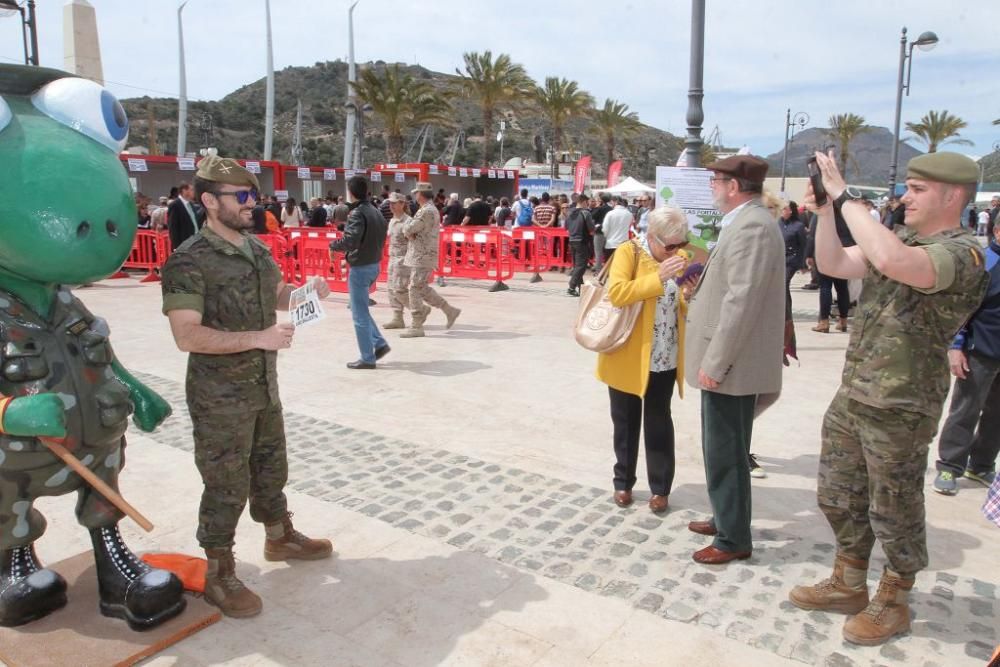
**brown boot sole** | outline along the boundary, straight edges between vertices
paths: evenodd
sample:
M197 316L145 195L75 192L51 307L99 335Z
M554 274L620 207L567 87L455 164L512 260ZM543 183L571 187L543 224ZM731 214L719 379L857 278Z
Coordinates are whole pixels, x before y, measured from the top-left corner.
M243 610L228 610L218 604L207 596L203 596L204 600L211 605L217 607L226 617L235 618L252 618L261 614L263 605L257 606L259 607Z
M328 558L332 555L332 549L328 551L312 552L287 552L274 552L264 551L265 560L272 562L277 562L291 560L318 560Z
M877 646L885 643L894 637L910 633L910 626L908 622L906 626L897 630L891 634L883 637L859 637L850 632L845 628L843 631L843 636L845 640L853 644L864 646Z
M791 591L788 597L789 601L797 607L804 610L815 610L854 615L861 612L868 606L869 602L867 597L861 602L852 604L847 600L824 605L797 599Z

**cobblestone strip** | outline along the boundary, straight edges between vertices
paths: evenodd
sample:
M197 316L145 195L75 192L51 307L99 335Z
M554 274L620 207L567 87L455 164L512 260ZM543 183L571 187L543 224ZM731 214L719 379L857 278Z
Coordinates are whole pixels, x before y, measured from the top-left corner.
M791 585L827 577L834 547L777 530L755 530L755 556L748 562L724 567L702 566L691 561L690 554L707 542L686 530L687 521L700 517L687 510L673 511L661 519L639 504L623 511L612 504L609 490L580 485L438 449L429 448L286 411L285 420L289 444L290 487L390 524L601 595L623 599L650 613L670 619L714 628L723 635L807 664L834 666L901 664L934 667L984 664L998 640L996 584L947 573L922 573L913 596L915 634L876 648L855 647L841 641L842 616L799 610L786 601ZM190 424L181 384L145 374L136 374L175 406L175 416L150 437L188 452L192 449Z

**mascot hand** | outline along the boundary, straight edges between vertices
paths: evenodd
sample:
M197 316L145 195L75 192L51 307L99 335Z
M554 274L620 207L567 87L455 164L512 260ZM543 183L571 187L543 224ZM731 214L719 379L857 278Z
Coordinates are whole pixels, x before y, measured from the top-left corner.
M165 420L172 412L170 405L160 396L147 387L141 386L134 389L131 396L135 407L133 420L137 427L145 432L151 432Z
M65 408L63 402L57 395L49 393L14 398L8 405L3 417L3 431L12 436L61 438L66 435Z

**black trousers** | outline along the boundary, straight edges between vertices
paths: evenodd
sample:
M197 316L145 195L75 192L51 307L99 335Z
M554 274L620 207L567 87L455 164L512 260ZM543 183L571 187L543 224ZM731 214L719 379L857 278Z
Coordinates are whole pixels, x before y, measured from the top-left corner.
M829 320L832 310L833 298L832 293L835 288L837 295L837 305L840 318L847 318L849 313L850 301L848 282L846 279L839 279L830 277L820 273L819 278L820 305L819 320Z
M994 469L1000 446L1000 361L972 352L967 354L969 370L965 379L956 380L947 419L942 429L939 444L939 459L936 465L938 471L950 471L960 477L966 469L979 473L988 472Z
M674 431L670 406L676 374L676 369L662 372L650 372L645 396L641 397L609 387L611 417L613 424L613 437L616 460L613 481L615 490L631 490L636 482L636 474L640 428L644 434L647 474L650 490L655 495L670 495L675 471Z
M786 264L786 292L785 315L785 320L788 321L792 319L792 301L790 291L790 284L797 270L796 266L792 264Z
M573 267L569 283L569 289L576 289L583 284L583 277L586 271L589 258L590 248L590 244L585 241L571 241L570 244L573 262Z

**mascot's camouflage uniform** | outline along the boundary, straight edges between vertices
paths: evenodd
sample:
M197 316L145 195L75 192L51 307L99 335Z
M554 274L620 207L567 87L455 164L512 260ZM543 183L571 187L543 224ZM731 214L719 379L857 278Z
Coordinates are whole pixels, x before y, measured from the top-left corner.
M92 315L65 287L101 279L116 271L130 252L137 224L130 186L116 154L124 147L129 123L119 102L98 84L46 68L0 65L0 201L5 202L0 218L0 568L0 626L15 626L43 617L66 604L66 581L40 563L33 546L45 531L46 521L33 505L36 498L78 492L77 518L92 536L103 615L125 618L133 629L148 629L180 613L185 605L180 581L169 572L148 568L123 543L117 526L122 514L50 452L39 438L56 438L88 468L114 489L124 460L124 435L131 412L138 427L149 432L171 413L168 404L134 378L117 362L108 341L108 324Z

